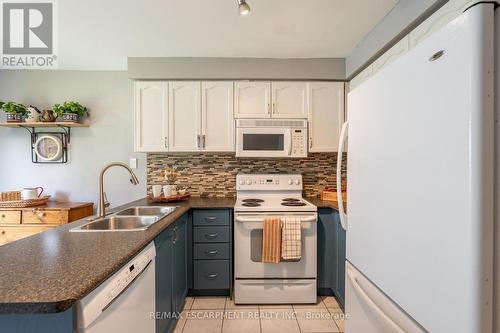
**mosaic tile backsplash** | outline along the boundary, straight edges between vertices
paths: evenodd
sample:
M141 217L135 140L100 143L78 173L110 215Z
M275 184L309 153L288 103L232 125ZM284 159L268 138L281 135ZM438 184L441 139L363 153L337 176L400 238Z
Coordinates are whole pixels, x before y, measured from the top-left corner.
M258 159L236 158L234 154L220 153L152 153L147 155L147 172L148 194L151 194L151 186L155 184L166 184L165 178L161 177L161 172L168 166L175 168L179 174L175 184L182 188L186 188L193 196L210 197L235 197L236 175L240 173L302 173L304 185L304 196L311 197L318 197L324 188L336 186L336 167L337 153L310 153L308 158L298 159Z

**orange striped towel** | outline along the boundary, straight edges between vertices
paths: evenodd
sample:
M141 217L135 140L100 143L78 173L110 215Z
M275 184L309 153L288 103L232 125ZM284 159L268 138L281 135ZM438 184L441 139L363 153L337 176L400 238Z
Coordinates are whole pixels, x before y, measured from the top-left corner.
M262 260L263 263L279 263L281 258L281 219L277 217L267 217L264 222L263 231L263 237Z

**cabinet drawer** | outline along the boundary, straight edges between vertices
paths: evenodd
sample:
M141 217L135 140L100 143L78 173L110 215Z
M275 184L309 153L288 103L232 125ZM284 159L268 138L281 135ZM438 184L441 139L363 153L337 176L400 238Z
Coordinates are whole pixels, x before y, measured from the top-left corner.
M194 289L228 289L230 280L229 273L229 260L198 260L194 262Z
M230 241L229 227L194 227L194 243L224 243Z
M0 224L20 224L21 222L21 211L0 211Z
M16 226L0 227L0 245L2 245L14 241L45 231L54 228L54 226L30 226L28 227L19 225L21 226Z
M193 224L196 226L222 225L229 225L230 215L230 210L195 210L193 213Z
M211 244L194 244L194 259L203 259L207 260L222 259L229 259L229 243L215 243Z
M23 211L22 218L22 224L62 224L68 222L68 216L67 211L50 211L36 210L31 211Z

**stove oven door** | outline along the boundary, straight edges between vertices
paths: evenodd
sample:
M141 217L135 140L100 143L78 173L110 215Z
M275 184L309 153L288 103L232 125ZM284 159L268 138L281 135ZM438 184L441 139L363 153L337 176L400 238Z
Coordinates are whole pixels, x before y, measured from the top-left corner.
M234 225L235 241L235 279L258 278L316 278L317 272L317 213L276 213L272 214L262 213L257 214L247 213L235 213ZM264 220L266 216L287 216L300 217L302 221L301 226L302 253L300 261L283 261L277 264L271 263L262 263L262 249L263 227Z

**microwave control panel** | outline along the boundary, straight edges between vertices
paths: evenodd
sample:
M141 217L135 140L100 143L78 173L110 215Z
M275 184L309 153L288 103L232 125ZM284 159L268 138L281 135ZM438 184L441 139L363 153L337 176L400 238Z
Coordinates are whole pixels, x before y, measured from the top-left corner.
M292 141L292 146L291 155L294 157L307 157L307 131L304 129L292 129L292 135L291 133Z

